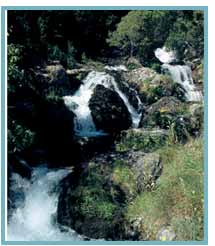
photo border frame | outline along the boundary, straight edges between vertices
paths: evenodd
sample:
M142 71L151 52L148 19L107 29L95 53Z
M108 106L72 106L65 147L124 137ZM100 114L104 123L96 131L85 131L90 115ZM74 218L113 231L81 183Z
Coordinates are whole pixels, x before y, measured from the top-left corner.
M4 245L129 245L180 245L208 245L208 7L206 6L1 6L1 244ZM6 12L11 10L200 10L204 12L204 240L200 241L9 241L5 239L6 219L5 213L6 191L5 192L6 186L5 184L6 180L6 170L7 166L6 161L6 114L7 110L6 95L6 84L7 86L6 77L7 79L6 70L6 61L7 63L6 54L6 29L5 22Z

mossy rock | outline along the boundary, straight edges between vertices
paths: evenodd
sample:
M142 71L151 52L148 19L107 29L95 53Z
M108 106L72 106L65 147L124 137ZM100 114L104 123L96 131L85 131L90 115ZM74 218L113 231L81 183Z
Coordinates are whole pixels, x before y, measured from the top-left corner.
M112 240L119 240L123 233L122 221L123 219L123 211L124 207L120 205L112 199L111 191L110 176L112 170L112 166L98 165L91 162L88 167L85 173L80 177L79 184L76 188L72 189L70 184L67 185L60 194L58 206L58 222L61 224L66 225L77 231L79 233L90 238Z
M120 136L118 140L116 142L116 151L119 152L126 152L132 150L136 150L134 151L140 150L144 152L152 152L161 147L165 145L168 139L168 131L156 129L147 130L145 129L128 129L130 130L122 131Z
M138 193L145 191L151 191L154 187L156 183L156 181L160 176L162 172L163 166L161 159L159 154L154 152L152 153L144 153L141 151L135 151L137 152L132 152L130 153L128 162L134 175L135 175L137 188Z
M163 97L168 97L173 96L180 100L181 101L185 101L185 92L181 85L178 84L173 82L173 80L168 76L155 73L148 76L147 76L141 80L133 80L129 83L135 85L135 87L139 93L141 99L144 104L149 105L156 102Z
M111 179L112 185L111 190L111 194L114 200L122 202L127 203L133 200L137 195L137 178L135 174L131 168L124 163L119 165L118 165L113 169Z
M171 131L173 134L173 138L174 142L186 143L188 141L192 138L195 138L201 136L203 132L204 126L204 108L202 104L198 104L196 103L194 104L189 105L188 110L184 114L180 115L177 116L171 126Z
M138 193L148 190L160 174L160 160L159 156L140 152L131 152L127 155L120 155L109 154L103 157L103 163L100 158L95 157L95 162L90 162L85 170L79 178L75 186L72 182L73 178L65 180L60 193L58 205L57 218L59 223L70 227L79 233L90 238L112 240L120 240L133 237L125 234L124 214L128 205L137 197ZM112 155L114 159L110 159Z
M178 115L182 115L188 111L188 106L181 102L176 98L174 97L162 97L160 100L153 104L148 107L142 119L141 118L140 126L148 128L159 127L163 129L169 129L172 123L174 122Z

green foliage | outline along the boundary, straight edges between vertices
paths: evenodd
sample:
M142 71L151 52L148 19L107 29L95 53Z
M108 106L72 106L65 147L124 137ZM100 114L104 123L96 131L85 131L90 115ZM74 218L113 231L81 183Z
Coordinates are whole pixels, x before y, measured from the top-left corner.
M126 16L122 18L120 23L118 24L115 32L109 34L109 39L106 40L110 45L115 46L119 48L127 55L131 56L136 55L143 59L152 57L154 49L163 45L168 35L169 28L172 24L174 17L170 11L130 11Z
M80 204L80 212L84 215L88 217L96 218L97 217L102 218L105 220L110 220L110 222L113 218L113 215L116 208L116 204L115 206L108 198L108 196L104 190L99 188L100 187L82 187L82 200Z
M187 59L187 60L192 59L198 57L198 58L202 58L203 57L204 47L204 16L203 11L197 11L187 12L183 11L185 12L180 13L170 32L170 34L166 41L166 46L171 48L172 49L177 51L177 56L180 60Z
M69 69L73 69L75 67L76 61L75 57L76 55L76 50L72 43L73 42L68 42L68 46L67 57L67 66Z
M126 16L121 19L121 22L117 25L117 29L112 33L110 33L107 42L112 46L118 47L126 55L133 56L138 56L144 64L154 66L155 71L159 71L158 64L154 63L153 53L156 48L161 47L165 44L168 47L177 51L179 60L186 58L187 59L195 57L203 57L204 31L203 33L204 21L203 11L130 11Z
M52 60L57 60L61 62L63 64L65 64L66 60L66 56L65 52L64 52L56 45L49 45L48 48L48 59L54 61Z
M127 165L126 167L126 163L122 163L124 164L116 165L116 166L113 170L112 174L112 178L114 185L117 185L123 191L126 196L127 200L127 202L133 199L137 194L137 189L136 178L134 174L131 169Z
M33 132L29 129L16 122L18 121L12 120L9 116L8 127L8 150L10 154L13 153L18 152L25 149L29 147L34 143L35 139L35 133Z
M85 64L88 62L88 59L85 52L83 52L81 56L81 61L84 65Z
M164 133L159 132L155 130L156 131L142 131L144 130L136 131L132 130L128 132L123 136L123 133L121 139L116 144L116 151L121 152L125 152L130 150L134 150L136 151L141 150L145 152L152 152L166 144L167 137L168 136Z
M8 87L9 91L15 91L16 88L22 86L22 81L24 77L24 70L20 68L21 66L22 61L23 57L22 56L23 50L23 46L16 44L9 44L8 47L8 82L9 80Z
M40 38L41 42L47 42L48 40L49 33L50 29L49 31L50 21L50 16L46 15L42 15L38 17L37 23L40 34Z
M139 68L139 66L137 64L133 63L129 63L127 66L128 70L131 70Z
M157 185L153 191L140 194L132 204L128 208L127 215L127 219L137 218L142 217L144 221L144 228L147 228L147 233L150 237L150 240L155 240L159 229L164 226L170 225L176 233L177 237L176 240L203 240L203 233L204 189L203 185L204 181L203 158L203 138L198 138L200 139L193 140L184 145L175 145L167 146L160 150L159 151L164 167L164 169ZM146 231L142 231L143 235Z

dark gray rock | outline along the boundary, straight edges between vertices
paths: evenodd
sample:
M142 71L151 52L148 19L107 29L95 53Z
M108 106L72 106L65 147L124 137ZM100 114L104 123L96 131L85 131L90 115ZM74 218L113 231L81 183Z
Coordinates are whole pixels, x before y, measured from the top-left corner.
M153 189L155 185L156 181L160 176L162 172L163 167L159 154L155 153L150 153L146 154L141 151L136 151L138 152L131 152L129 155L128 160L128 164L130 165L133 172L136 178L136 180L138 192L146 191L147 190L149 191Z
M120 131L126 129L130 127L132 123L131 117L129 112L123 101L116 92L110 89L108 89L101 85L97 85L91 98L89 104L89 106L91 110L92 117L97 129L104 130L105 132L112 133Z

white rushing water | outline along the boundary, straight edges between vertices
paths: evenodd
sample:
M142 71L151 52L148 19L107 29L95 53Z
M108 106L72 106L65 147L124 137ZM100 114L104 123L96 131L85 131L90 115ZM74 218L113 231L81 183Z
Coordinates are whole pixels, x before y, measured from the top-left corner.
M68 109L74 112L76 116L74 124L75 124L75 131L77 135L82 136L93 136L105 134L105 133L101 131L97 131L92 118L91 112L89 106L89 102L94 90L97 85L102 85L105 87L116 91L125 104L128 110L132 117L133 127L138 127L141 117L141 113L137 112L137 111L130 103L127 97L119 88L113 76L112 76L104 72L91 71L88 75L83 81L83 83L80 87L78 91L72 96L64 96L64 102ZM141 101L140 100L137 95L137 99L140 105Z
M162 67L163 71L169 73L171 76L174 82L178 83L184 88L185 92L186 100L192 102L197 102L203 100L203 97L201 91L197 90L192 78L192 72L189 66L185 65L170 65L171 62L176 61L176 55L174 51L168 51L165 46L164 48L159 48L155 50L155 56L163 63Z
M157 48L155 51L155 56L163 63L167 63L167 64L172 62L176 60L176 55L174 51L168 51L166 47L162 47L164 48Z
M189 66L185 65L177 65L163 64L162 67L163 69L168 71L175 82L181 84L185 91L186 100L192 102L197 102L202 100L203 98L201 91L197 90L192 78L192 72Z
M12 176L12 189L16 192L19 188L24 192L25 198L23 202L16 201L17 207L13 212L8 224L7 233L7 239L10 241L64 241L84 240L76 232L66 227L62 228L64 229L63 233L59 228L55 218L57 209L58 195L54 190L59 183L61 179L68 175L69 170L65 169L52 170L52 171L44 167L34 169L31 180L24 179L19 175L14 173Z
M104 67L106 70L113 71L124 71L124 72L128 71L126 67L127 66L122 65L114 66L108 66L108 65Z

